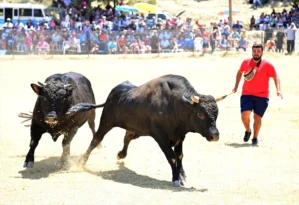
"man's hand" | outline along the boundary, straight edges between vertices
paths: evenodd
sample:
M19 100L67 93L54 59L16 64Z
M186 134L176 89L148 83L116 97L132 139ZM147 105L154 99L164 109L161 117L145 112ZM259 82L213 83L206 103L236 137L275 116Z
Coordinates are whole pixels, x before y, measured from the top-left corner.
M234 87L232 90L233 93L236 93L238 88L239 87Z
M283 98L283 96L281 91L277 91L277 95L279 98L280 96L282 100Z

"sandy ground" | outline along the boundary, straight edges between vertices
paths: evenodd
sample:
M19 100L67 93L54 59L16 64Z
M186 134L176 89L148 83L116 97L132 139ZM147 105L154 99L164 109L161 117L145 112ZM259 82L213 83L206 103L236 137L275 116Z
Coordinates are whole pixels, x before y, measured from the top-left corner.
M34 168L25 170L22 166L29 147L30 129L21 124L22 119L17 117L18 112L32 111L36 97L29 84L44 80L51 74L72 71L78 72L90 79L98 103L104 102L111 89L116 85L128 79L134 84L140 85L153 78L166 74L177 74L187 77L199 93L212 95L216 97L229 93L234 85L236 71L244 58L250 57L250 52L238 54L229 54L224 57L219 54L196 57L190 55L139 57L99 56L86 59L86 56L62 58L56 55L52 60L45 57L28 57L16 56L13 61L11 56L0 58L0 90L1 94L0 137L0 204L21 205L66 204L64 205L85 204L191 204L299 204L299 133L299 56L284 56L273 54L265 54L265 58L273 63L281 77L284 99L282 100L275 95L274 81L270 81L270 102L260 134L260 147L254 147L242 141L244 130L240 120L239 105L240 90L218 104L220 112L217 122L221 135L218 142L208 142L199 134L189 133L184 143L184 157L183 161L187 176L187 185L183 188L173 188L171 180L171 169L156 142L150 137L139 138L131 143L127 157L121 165L117 163L116 156L123 143L124 130L116 128L109 132L103 140L101 150L94 149L84 170L77 168L75 163L78 158L87 148L92 137L91 132L86 124L79 130L71 145L71 156L74 163L70 170L66 171L57 170L55 164L62 153L61 136L55 144L49 134L44 134L36 151ZM96 125L98 125L102 109L97 109Z

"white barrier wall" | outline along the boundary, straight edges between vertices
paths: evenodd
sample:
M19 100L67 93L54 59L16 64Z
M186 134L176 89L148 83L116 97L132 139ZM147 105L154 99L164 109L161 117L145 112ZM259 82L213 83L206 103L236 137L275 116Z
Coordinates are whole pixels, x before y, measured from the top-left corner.
M298 53L299 53L299 30L296 30L295 35L295 52Z

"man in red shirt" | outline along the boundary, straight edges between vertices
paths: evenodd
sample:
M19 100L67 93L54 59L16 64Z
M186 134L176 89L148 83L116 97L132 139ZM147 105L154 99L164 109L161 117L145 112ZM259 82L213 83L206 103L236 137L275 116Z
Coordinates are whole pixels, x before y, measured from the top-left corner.
M252 145L258 145L258 136L261 126L262 122L262 118L268 106L269 98L269 79L273 78L276 88L277 96L283 97L280 87L280 81L279 77L276 72L274 66L269 62L265 60L262 60L263 50L263 46L260 44L254 44L252 47L252 58L247 59L243 61L237 73L236 78L235 86L233 90L234 94L237 91L239 83L244 72L244 82L242 90L241 103L241 113L242 121L246 130L244 138L244 142L247 142L250 138L251 134L250 123L250 116L252 111L254 111L253 137L252 141Z

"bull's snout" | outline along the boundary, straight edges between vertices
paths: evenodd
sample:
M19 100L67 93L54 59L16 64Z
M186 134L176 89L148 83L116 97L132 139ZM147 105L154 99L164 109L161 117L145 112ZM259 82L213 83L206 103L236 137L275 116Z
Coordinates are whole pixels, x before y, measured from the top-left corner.
M218 129L214 128L210 128L209 130L209 134L207 138L208 141L218 141L219 139L219 133Z
M56 121L57 116L55 111L52 111L48 113L45 118L45 122L49 124L56 124L57 122L56 123L57 119Z

